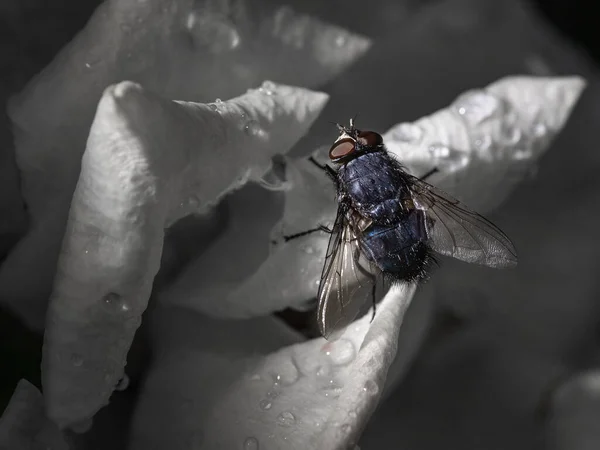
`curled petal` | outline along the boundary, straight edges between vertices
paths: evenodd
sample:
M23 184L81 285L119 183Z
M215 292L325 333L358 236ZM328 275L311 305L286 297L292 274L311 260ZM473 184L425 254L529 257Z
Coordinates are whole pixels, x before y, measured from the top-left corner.
M431 182L451 193L475 210L482 211L493 209L501 203L534 165L536 161L549 147L554 137L564 126L586 83L581 77L507 77L491 84L483 89L474 89L461 94L449 107L412 123L401 123L391 128L384 136L388 148L415 174L422 174L437 166L441 173L432 177ZM473 187L484 184L489 187L483 192Z
M302 342L270 319L261 318L244 321L218 321L200 317L186 319L186 313L162 311L154 318L158 356L145 383L134 421L131 448L140 450L154 444L158 448L168 445L175 450L189 447L191 442L211 448L234 448L252 444L257 448L344 449L356 442L381 396L389 367L396 355L398 332L414 292L414 287L402 286L391 290L378 307L378 312L372 324L370 314L356 321L338 341L328 342L321 338ZM253 335L251 342L243 337Z
M58 450L68 450L68 446L57 426L46 417L44 410L42 395L36 387L25 380L20 380L10 401L0 419L0 448L14 450L45 450L49 449Z
M256 90L213 108L202 104L182 104L165 100L130 82L125 82L107 89L100 103L83 159L81 175L74 194L48 312L43 353L42 373L45 397L49 416L62 427L87 419L106 403L113 389L122 377L127 353L146 306L161 257L164 227L194 209L201 209L241 183L239 179L259 177L267 170L272 153L288 150L311 124L327 100L326 94L275 84L271 96Z
M239 95L266 79L313 88L328 82L367 51L371 42L366 38L286 8L272 9L260 4L250 7L246 2L212 1L112 0L101 4L86 26L43 72L38 75L10 104L9 113L14 125L17 163L21 173L23 195L32 219L30 231L16 247L0 271L0 298L31 327L40 330L68 214L69 205L79 174L81 157L98 102L104 89L111 84L131 79L167 98L208 102L220 97L224 99ZM268 94L273 83L265 83L262 91ZM36 273L36 283L29 282L30 273Z

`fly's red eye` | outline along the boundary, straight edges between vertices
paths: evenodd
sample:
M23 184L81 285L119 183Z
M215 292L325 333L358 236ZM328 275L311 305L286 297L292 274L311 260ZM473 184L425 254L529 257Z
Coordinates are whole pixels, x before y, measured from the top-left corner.
M374 147L381 145L383 142L382 136L375 132L371 131L361 131L358 135L357 141L363 146Z
M331 160L336 160L344 157L350 154L355 151L355 146L354 142L350 139L344 139L334 143L329 152L329 156Z

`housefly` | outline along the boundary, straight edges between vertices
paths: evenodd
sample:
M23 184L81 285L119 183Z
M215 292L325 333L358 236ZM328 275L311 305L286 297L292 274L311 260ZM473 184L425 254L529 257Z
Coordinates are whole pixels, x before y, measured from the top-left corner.
M329 229L323 226L287 237L286 241L320 230L331 233L318 291L318 323L321 334L327 338L343 329L354 320L370 295L375 309L375 287L378 276L390 282L418 282L426 278L437 254L449 256L466 262L501 268L514 266L517 262L516 251L511 241L499 228L446 193L424 181L435 169L420 178L410 175L386 148L381 135L373 131L362 131L356 128L351 118L349 128L337 124L340 134L329 150L329 158L336 168L327 165L321 166L333 180L337 188L338 211L333 227Z

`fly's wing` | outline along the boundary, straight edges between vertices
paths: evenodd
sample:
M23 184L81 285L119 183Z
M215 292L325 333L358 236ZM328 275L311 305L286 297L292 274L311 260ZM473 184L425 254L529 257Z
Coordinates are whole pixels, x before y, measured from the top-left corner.
M356 221L347 219L349 210L340 205L328 247L318 293L318 323L321 334L327 339L331 338L335 339L347 325L353 321L372 294L376 279L376 267L369 262L360 250L359 242L352 225ZM350 212L350 215L358 213Z
M416 208L424 211L429 245L435 252L467 262L479 264L497 268L511 267L517 265L517 257L515 247L505 233L492 223L480 215L470 210L450 195L419 179L411 177L410 183L413 202Z

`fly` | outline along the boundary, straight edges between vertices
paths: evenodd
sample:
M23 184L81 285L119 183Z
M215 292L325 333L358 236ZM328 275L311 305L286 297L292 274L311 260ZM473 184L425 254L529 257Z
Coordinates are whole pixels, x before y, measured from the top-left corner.
M517 262L516 251L510 239L495 225L480 215L470 210L448 194L423 181L438 170L433 170L420 178L410 175L396 158L386 150L382 136L376 132L357 130L351 118L349 128L337 124L340 134L329 150L329 158L336 168L327 165L321 166L333 180L337 188L338 210L332 230L323 226L287 237L287 241L322 229L331 234L318 291L318 323L321 334L327 338L343 329L354 320L371 294L375 309L375 285L378 277L394 282L419 282L426 278L437 254L445 255L467 262L498 268L514 267Z

